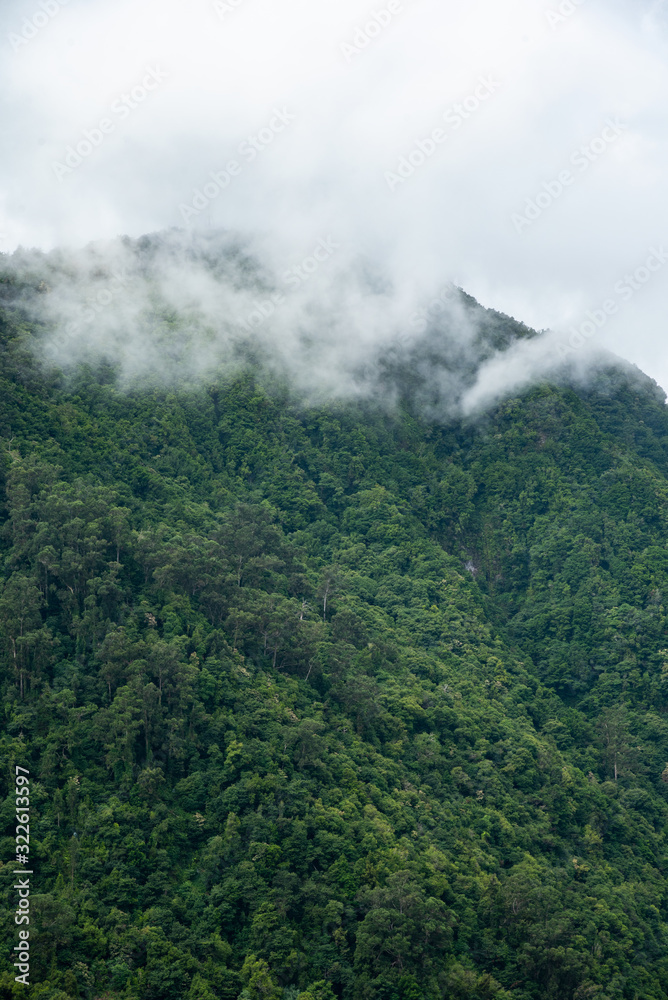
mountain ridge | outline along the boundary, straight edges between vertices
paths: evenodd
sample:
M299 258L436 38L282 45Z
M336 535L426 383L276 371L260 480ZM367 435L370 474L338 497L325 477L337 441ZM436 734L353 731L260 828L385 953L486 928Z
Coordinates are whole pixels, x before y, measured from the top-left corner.
M478 417L427 419L423 406L411 406L411 354L399 360L392 407L375 395L305 405L283 375L245 367L217 370L182 388L151 376L128 388L114 365L97 358L61 373L35 349L45 334L33 318L3 309L1 318L0 611L4 729L0 742L3 782L16 764L31 770L35 867L30 994L44 1000L108 997L203 1000L342 1000L663 998L668 994L666 619L663 597L668 580L668 417L659 387L624 363L599 367L587 382L543 382L505 399ZM13 827L13 784L3 788L5 873ZM17 997L9 946L0 973L2 996ZM1 904L9 940L13 939L13 892L7 880ZM491 316L490 330L511 338L512 321Z

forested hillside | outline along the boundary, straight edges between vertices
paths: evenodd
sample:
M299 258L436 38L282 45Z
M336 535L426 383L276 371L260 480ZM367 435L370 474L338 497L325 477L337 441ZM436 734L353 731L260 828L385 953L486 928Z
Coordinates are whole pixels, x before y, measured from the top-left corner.
M438 421L412 405L412 370L401 372L396 408L368 400L307 406L251 366L181 389L158 382L121 386L113 365L88 363L67 374L39 360L40 329L8 303L0 317L0 642L2 697L2 997L47 1000L334 1000L659 1000L668 996L668 645L664 600L668 590L668 414L657 386L622 364L598 370L588 387L543 383L476 419ZM14 766L31 771L31 987L14 983ZM511 320L489 314L488 334L496 345L531 333Z

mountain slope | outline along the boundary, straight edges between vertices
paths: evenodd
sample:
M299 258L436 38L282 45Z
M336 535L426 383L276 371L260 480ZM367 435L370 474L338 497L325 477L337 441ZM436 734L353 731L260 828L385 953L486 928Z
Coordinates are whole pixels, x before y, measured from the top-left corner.
M542 384L474 421L424 419L414 401L415 369L405 357L394 374L398 404L392 410L371 400L306 407L260 370L224 371L187 390L153 383L122 388L110 363L83 365L68 377L35 361L41 330L10 305L2 317L2 589L0 595L4 729L0 742L4 782L16 764L31 769L34 921L31 927L31 996L60 1000L65 997L320 998L661 998L668 995L666 631L668 423L662 396L650 381L620 364L598 371L588 389ZM9 945L3 957L2 995L19 996L12 969L14 892L9 874L2 903ZM14 784L4 790L3 861L13 854ZM501 346L528 331L495 314L488 321Z

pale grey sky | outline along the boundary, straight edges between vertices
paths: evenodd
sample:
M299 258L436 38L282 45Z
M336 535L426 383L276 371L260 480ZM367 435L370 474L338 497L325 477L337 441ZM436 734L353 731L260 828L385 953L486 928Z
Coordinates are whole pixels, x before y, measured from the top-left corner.
M4 0L0 13L1 91L0 251L25 246L77 245L123 233L135 235L171 226L225 226L261 235L277 261L290 266L331 235L352 256L362 252L420 291L453 279L481 301L538 328L580 326L599 316L600 330L593 339L630 359L668 388L667 292L668 251L668 3L660 0L376 0L110 0Z

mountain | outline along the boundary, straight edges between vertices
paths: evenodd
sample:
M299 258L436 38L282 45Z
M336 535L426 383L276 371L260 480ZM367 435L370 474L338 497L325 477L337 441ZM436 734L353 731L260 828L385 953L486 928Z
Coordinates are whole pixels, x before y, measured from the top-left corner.
M357 388L343 397L293 390L289 366L270 365L251 337L229 363L162 379L157 363L127 372L130 331L121 354L97 350L66 365L49 350L53 316L35 308L49 292L49 258L21 254L0 267L0 487L3 881L2 997L26 995L14 978L16 766L30 777L30 998L151 1000L483 1000L659 1000L668 996L668 644L664 598L668 585L668 416L662 391L635 368L610 358L576 381L562 372L469 417L447 402L486 359L538 334L454 291L449 332L434 322L350 378ZM457 322L471 322L475 350L458 351ZM188 324L163 314L158 340L168 325L176 339Z

